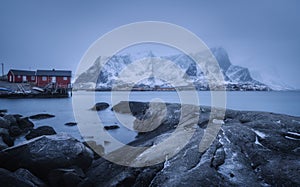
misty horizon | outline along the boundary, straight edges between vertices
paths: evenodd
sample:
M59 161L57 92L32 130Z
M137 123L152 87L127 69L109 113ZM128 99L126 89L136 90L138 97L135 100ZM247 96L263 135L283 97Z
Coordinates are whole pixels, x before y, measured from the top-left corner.
M1 26L0 35L1 40L0 47L0 63L4 63L6 73L10 69L67 69L75 72L82 57L92 43L105 34L120 26L136 22L150 20L168 22L184 27L197 35L210 48L221 46L227 50L232 63L249 69L252 76L271 82L282 83L298 89L300 85L298 71L300 67L300 58L297 54L300 48L299 33L299 27L300 17L297 9L299 1L280 2L268 1L250 1L246 2L234 1L225 2L221 1L204 2L200 1L154 1L150 2L144 1L130 1L126 2L112 1L108 2L100 1L92 1L83 4L78 1L50 1L42 2L31 0L26 2L18 1L2 1L0 8L0 22Z

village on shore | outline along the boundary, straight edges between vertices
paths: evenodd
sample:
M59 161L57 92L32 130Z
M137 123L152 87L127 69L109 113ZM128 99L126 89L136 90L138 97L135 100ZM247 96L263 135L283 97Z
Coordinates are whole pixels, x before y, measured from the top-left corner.
M50 98L69 97L72 91L71 82L72 72L67 70L54 70L56 69L48 70L40 70L32 71L24 70L10 69L6 76L2 76L0 82L0 97L3 98Z

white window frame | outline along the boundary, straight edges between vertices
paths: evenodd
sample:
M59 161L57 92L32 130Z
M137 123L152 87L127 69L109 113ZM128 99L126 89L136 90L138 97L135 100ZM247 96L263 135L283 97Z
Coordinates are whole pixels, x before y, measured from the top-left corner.
M68 77L63 77L63 80L66 81L68 80Z
M52 76L51 81L52 83L56 83L56 76Z
M47 81L47 77L46 76L42 76L42 81Z
M22 78L22 82L26 82L27 80L27 76L23 75Z

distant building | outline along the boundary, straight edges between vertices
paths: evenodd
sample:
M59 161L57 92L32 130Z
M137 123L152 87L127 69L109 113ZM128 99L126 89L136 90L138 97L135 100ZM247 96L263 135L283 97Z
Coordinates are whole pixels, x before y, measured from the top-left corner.
M52 69L54 70L37 70L36 73L36 82L37 86L42 87L43 87L49 84L49 83L53 83L59 86L60 87L64 87L64 88L68 87L71 83L71 76L72 72L70 71L60 70L56 70Z
M14 83L30 82L35 83L36 81L36 75L35 77L36 72L34 71L18 70L13 69L9 70L9 71L7 75L8 77L8 81Z
M7 75L8 77L8 81L14 83L20 83L25 82L37 84L35 85L39 87L43 87L51 83L52 83L58 86L58 87L65 88L69 87L71 83L71 77L72 73L71 71L61 70L40 70L34 71L20 70L10 69Z

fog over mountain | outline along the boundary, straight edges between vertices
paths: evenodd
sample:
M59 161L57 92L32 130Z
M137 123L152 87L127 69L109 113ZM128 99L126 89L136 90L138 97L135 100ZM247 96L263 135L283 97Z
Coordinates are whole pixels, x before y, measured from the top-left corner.
M120 87L134 87L144 89L149 89L158 88L162 89L171 88L173 83L182 87L188 87L190 82L199 90L217 89L215 88L211 88L205 74L188 55L182 54L176 54L165 56L157 56L151 51L143 53L138 54L140 55L123 54L115 55L111 57L99 57L89 69L77 77L74 86L75 89L95 89L102 90L111 89L114 85L118 85ZM211 51L219 64L227 90L269 90L269 86L253 79L248 69L240 66L233 65L230 60L227 51L221 47L212 48ZM177 72L176 74L171 64L159 62L143 63L134 64L134 67L129 65L140 59L154 58L155 57L170 61L177 65L181 69L183 73ZM159 75L165 74L164 80L153 76L154 72L158 71L162 71ZM120 73L125 69L131 67L131 71L120 78ZM188 80L188 83L181 81L184 79ZM171 79L172 83L166 81Z

